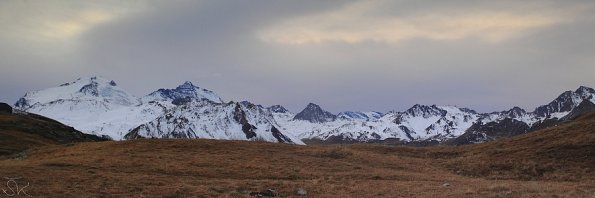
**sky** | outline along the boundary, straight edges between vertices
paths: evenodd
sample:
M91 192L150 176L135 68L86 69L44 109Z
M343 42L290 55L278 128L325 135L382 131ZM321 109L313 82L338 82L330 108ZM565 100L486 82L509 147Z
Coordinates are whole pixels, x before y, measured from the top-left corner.
M140 97L160 88L173 88L185 81L192 81L195 85L214 91L227 101L249 101L266 106L280 104L293 111L299 111L311 101L334 113L342 111L402 111L416 104L454 105L474 109L480 112L502 111L517 106L531 110L552 100L564 91L577 89L581 85L595 87L595 1L563 0L494 1L458 0L441 1L411 0L341 1L298 0L292 1L255 0L247 1L223 0L196 1L174 0L142 0L64 1L2 0L0 6L0 100L12 104L27 92L48 88L86 76L99 75L117 82L119 86Z

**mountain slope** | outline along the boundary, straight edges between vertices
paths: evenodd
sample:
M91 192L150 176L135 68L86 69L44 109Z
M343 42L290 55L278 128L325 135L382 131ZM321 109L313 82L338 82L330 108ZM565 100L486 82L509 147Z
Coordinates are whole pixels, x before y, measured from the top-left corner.
M582 86L575 91L566 91L560 95L550 103L536 108L534 112L527 112L517 107L515 107L510 110L486 115L481 118L478 122L473 124L464 134L448 142L451 144L463 144L476 143L498 139L498 138L509 137L534 131L554 126L570 120L590 111L595 110L595 104L592 103L595 101L595 89Z
M107 139L83 133L56 121L39 115L22 112L17 112L13 113L9 105L0 102L0 155L6 155L18 153L29 149L47 145L64 144L68 143L94 141L102 141Z
M182 105L178 106L169 110L163 115L150 122L141 125L133 130L124 137L127 139L132 139L152 137L159 138L196 138L219 139L244 140L263 140L273 142L303 144L303 142L297 138L282 133L271 114L267 110L253 104L227 103L214 103L210 101L200 100L195 100Z
M591 88L583 86L581 86L575 91L567 91L563 93L551 102L549 104L541 106L536 108L534 112L537 117L546 118L561 118L566 115L576 107L584 100L588 100L592 103L595 103L595 90Z
M141 103L139 99L130 94L121 88L113 81L97 76L86 78L80 78L73 82L63 84L58 87L50 88L40 91L28 92L25 96L18 100L15 105L17 109L24 111L38 114L58 120L77 129L91 134L100 135L106 135L117 140L121 139L127 131L141 124L149 121L162 114L169 104L165 103Z
M452 170L461 174L502 179L532 179L579 180L583 178L595 178L595 147L595 110L556 126L517 136L486 143L456 147L443 147L440 152L434 155L447 156L454 159L447 164Z

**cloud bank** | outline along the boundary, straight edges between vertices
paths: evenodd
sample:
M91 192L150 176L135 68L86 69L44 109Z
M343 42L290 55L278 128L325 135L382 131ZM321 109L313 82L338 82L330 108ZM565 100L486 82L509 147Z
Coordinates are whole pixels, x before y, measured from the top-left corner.
M294 111L299 111L309 102L314 102L333 112L348 110L376 111L403 110L417 103L464 106L486 112L518 106L530 109L548 102L564 90L574 89L580 85L594 86L595 22L595 1L445 1L435 2L413 1L245 1L154 1L150 0L85 2L79 1L0 1L0 100L12 103L27 91L42 89L76 79L81 76L100 75L116 80L120 86L139 96L163 87L168 88L189 80L200 86L216 91L227 100L248 100L265 105L282 104Z

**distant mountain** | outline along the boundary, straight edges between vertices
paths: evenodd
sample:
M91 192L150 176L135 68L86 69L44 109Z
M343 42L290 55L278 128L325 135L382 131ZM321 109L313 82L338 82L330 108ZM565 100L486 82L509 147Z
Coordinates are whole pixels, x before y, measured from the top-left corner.
M174 89L160 89L154 92L153 92L142 98L142 101L146 102L155 101L183 102L183 100L198 99L206 99L218 103L223 103L223 100L215 93L209 90L194 86L191 82L187 81Z
M138 99L117 86L116 82L99 77L93 76L95 77L84 78L80 78L73 82L63 84L59 86L39 91L28 92L16 102L15 107L17 108L26 110L40 106L67 101L75 101L79 103L87 103L80 105L85 105L89 104L101 106L105 109L113 108L115 106L130 106L139 103Z
M261 140L275 142L302 144L302 140L314 140L320 142L405 142L465 144L483 142L525 133L553 126L579 116L595 108L595 90L582 86L576 90L564 92L547 105L539 106L531 113L517 106L505 111L489 113L478 113L471 109L452 106L427 105L417 104L402 112L392 110L387 113L346 111L335 115L323 109L317 104L310 103L296 115L280 105L265 107L246 101L225 103L215 92L196 86L190 82L186 82L173 89L160 89L140 98L133 96L118 86L116 82L99 77L88 77L45 90L29 92L15 103L16 109L50 117L86 133L108 136L116 140L140 138L199 138L249 140Z
M74 82L64 84L58 87L28 93L15 104L19 110L41 114L59 120L87 133L108 136L116 140L138 138L201 138L247 140L261 140L286 143L303 144L301 140L281 131L269 111L259 105L248 105L250 102L235 103L239 108L224 102L214 92L195 86L189 81L173 89L160 89L141 98L137 98L117 86L116 82L95 76L87 78L81 78Z
M567 91L563 93L551 102L549 104L538 107L535 109L534 113L537 117L544 118L562 118L580 104L583 100L587 100L591 102L591 103L595 103L595 90L589 87L581 86L575 91Z
M273 113L290 113L289 110L288 110L284 107L280 105L273 105L273 106L266 108Z
M132 130L125 137L126 139L147 138L197 138L220 139L245 140L261 140L273 142L303 144L301 140L290 135L282 133L269 111L261 107L254 105L243 105L239 103L215 103L211 101L200 100L194 100L182 106L176 107L169 110L163 115L155 119Z
M165 102L142 103L139 99L121 88L113 81L97 76L80 78L73 82L63 84L57 87L50 88L39 91L28 92L16 102L15 107L19 110L38 114L52 118L66 124L74 127L78 130L97 135L106 135L116 140L120 140L130 129L154 119L161 114L173 104Z
M455 139L448 142L454 144L463 144L476 143L498 139L498 138L509 137L545 128L551 127L572 119L590 111L595 110L595 90L582 86L575 91L567 91L563 93L547 105L537 107L534 112L527 112L519 107L515 107L510 110L501 112L484 115L481 119L467 130L466 133Z
M319 106L313 103L309 103L304 110L303 110L294 116L293 120L301 120L308 121L312 123L318 123L331 122L336 120L337 116L329 112L324 110Z

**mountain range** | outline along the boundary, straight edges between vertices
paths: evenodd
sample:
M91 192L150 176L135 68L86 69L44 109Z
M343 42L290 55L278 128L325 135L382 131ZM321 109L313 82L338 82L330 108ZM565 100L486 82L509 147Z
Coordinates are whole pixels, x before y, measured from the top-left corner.
M517 106L502 112L480 113L470 109L453 106L422 105L418 104L404 111L372 112L359 112L347 111L334 115L316 104L310 103L300 112L294 113L279 105L267 107L246 101L241 102L225 101L214 92L186 82L173 89L159 89L142 97L136 97L118 86L115 81L96 76L92 76L39 91L28 92L14 104L16 109L45 116L59 121L86 133L107 137L115 140L145 138L197 138L264 141L297 144L303 144L305 140L333 143L340 142L371 142L394 141L406 143L413 142L460 144L478 143L525 133L539 129L546 128L576 117L595 108L595 89L582 86L574 91L566 91L549 103L538 107L532 113Z

